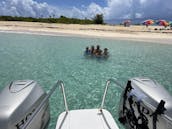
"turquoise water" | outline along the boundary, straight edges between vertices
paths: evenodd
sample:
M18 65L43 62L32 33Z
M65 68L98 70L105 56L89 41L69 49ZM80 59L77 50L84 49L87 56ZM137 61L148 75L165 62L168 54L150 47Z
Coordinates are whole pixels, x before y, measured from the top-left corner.
M167 45L139 42L104 39L89 38L69 37L64 37L60 36L56 37L50 36L42 36L19 34L12 34L0 33L0 91L13 80L24 79L31 79L35 80L47 91L55 84L56 80L64 80L69 109L96 108L100 106L102 96L106 80L113 77L118 79L121 84L125 85L128 79L134 77L143 76L151 78L156 80L163 85L172 93L172 54L172 45ZM50 99L51 111L51 120L48 129L54 129L57 117L64 109L61 92L57 90ZM101 48L108 47L111 55L107 60L88 59L83 56L83 52L86 46L96 45L100 44ZM119 88L111 87L108 94L105 106L113 115L116 120L117 117L119 97L121 92ZM120 128L124 129L120 124Z

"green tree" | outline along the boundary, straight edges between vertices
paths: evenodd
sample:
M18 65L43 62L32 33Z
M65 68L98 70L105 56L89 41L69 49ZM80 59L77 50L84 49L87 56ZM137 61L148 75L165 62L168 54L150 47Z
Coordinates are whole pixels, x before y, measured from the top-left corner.
M96 15L93 19L94 23L97 24L104 24L103 15L104 14L96 14Z

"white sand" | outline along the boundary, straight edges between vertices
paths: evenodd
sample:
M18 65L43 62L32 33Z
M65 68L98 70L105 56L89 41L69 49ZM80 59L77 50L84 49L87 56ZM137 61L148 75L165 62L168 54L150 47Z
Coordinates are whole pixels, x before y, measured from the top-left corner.
M124 40L129 40L142 41L155 43L172 44L172 30L153 30L156 28L161 28L159 27L151 27L147 28L144 26L137 26L125 27L121 26L99 25L88 25L68 24L52 24L46 23L26 22L12 22L0 21L0 32L4 32L23 33L33 34L46 35L50 35L57 36L61 35L66 36L70 35L79 36L87 36L103 38L110 38Z

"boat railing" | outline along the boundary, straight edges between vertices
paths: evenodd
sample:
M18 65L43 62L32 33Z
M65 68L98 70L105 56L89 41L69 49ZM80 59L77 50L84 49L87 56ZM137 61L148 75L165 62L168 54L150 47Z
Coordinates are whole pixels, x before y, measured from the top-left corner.
M104 93L102 98L101 107L100 105L100 110L101 112L104 106L105 101L107 93L109 87L112 82L116 84L119 88L124 89L122 85L115 80L117 79L111 78L112 79L108 79L106 83Z
M69 111L67 102L66 97L65 90L64 89L64 85L63 81L59 80L57 83L61 88L61 89L63 96L64 104L66 113Z
M47 94L46 96L35 110L32 115L31 117L30 115L30 119L28 119L26 123L23 125L22 129L26 129L28 125L29 125L36 115L41 109L51 96L54 92L58 86L60 86L63 96L64 104L66 113L67 115L69 108L68 110L68 105L66 99L65 90L64 89L64 85L63 81L59 80L56 82L56 83L50 90Z

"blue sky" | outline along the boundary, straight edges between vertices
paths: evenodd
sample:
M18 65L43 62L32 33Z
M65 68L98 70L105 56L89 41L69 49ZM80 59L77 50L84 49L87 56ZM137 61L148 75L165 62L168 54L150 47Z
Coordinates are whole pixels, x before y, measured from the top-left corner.
M172 18L172 0L0 0L0 15L20 16L29 17L47 17L52 16L59 17L62 15L69 17L76 18L92 18L97 14L102 14L104 15L104 19L108 20L109 19L124 19L145 18L152 18L161 19Z

